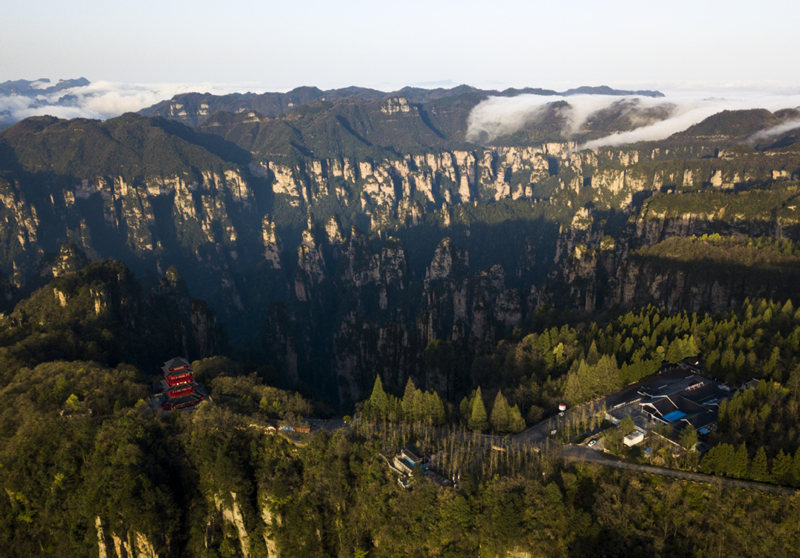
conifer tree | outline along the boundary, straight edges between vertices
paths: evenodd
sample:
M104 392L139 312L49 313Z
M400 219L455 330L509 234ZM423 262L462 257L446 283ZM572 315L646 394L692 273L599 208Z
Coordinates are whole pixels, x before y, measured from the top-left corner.
M776 371L780 358L780 349L778 346L774 346L769 358L763 365L763 371L765 376L769 377L774 375Z
M800 448L798 448L794 454L793 461L789 477L790 482L793 486L800 487Z
M419 406L418 419L427 423L439 425L445 423L446 415L443 402L436 392L432 390L425 392L417 389L414 399L419 401L415 402L415 406Z
M781 484L788 484L791 479L791 472L793 461L791 455L786 454L781 449L773 460L771 474L774 482Z
M498 391L498 392L493 403L490 419L490 424L495 432L507 432L509 429L509 412L510 410L506 398L503 396L502 391Z
M487 415L485 405L483 401L480 387L478 387L475 392L472 402L470 420L469 418L468 426L471 430L484 432L488 426Z
M722 443L713 447L706 453L701 462L700 466L702 471L709 473L720 474L729 474L734 454L734 449L730 444Z
M411 422L419 419L421 410L418 406L417 389L412 379L409 376L404 392L401 404L404 421Z
M595 341L593 339L587 352L586 359L587 364L592 365L597 364L600 359L600 355Z
M742 478L746 476L748 469L748 455L745 444L743 442L737 449L733 456L729 470L730 475L738 478Z
M388 398L383 388L380 375L376 375L376 377L370 397L365 406L364 412L368 420L383 420L387 418L389 407Z
M437 393L431 390L428 402L426 405L426 409L428 409L428 413L432 423L436 425L443 425L446 421L446 413L444 403Z
M767 481L769 477L767 459L765 448L761 446L756 453L750 465L748 476L750 479L758 481Z
M509 425L508 429L513 433L517 433L522 431L526 428L526 424L522 416L518 406L515 403L509 410Z

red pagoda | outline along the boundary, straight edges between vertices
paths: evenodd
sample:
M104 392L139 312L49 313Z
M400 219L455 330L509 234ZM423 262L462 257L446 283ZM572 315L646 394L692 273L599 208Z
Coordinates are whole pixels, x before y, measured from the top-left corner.
M204 395L198 392L191 365L185 358L175 357L165 362L162 368L167 397L163 400L161 407L166 410L174 410L192 408L205 399Z

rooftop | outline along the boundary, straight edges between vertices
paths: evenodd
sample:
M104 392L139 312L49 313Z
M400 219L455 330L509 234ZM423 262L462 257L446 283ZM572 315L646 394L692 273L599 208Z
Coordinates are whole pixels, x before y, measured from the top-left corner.
M659 373L645 379L611 396L606 399L609 419L617 423L626 416L640 418L643 423L650 421L671 425L678 430L690 424L699 431L707 432L714 429L720 402L730 396L732 390L726 385L701 375L699 368L699 359L686 359L680 363L672 365L664 364Z
M186 369L190 369L191 367L190 363L185 358L181 357L175 357L165 362L163 367L166 371L170 371Z
M423 458L418 455L415 451L407 447L402 448L400 453L402 456L404 458L413 465L422 462Z

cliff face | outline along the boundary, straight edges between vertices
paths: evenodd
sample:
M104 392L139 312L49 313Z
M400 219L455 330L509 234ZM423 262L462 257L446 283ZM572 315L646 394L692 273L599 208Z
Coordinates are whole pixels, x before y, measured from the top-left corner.
M542 301L589 311L651 302L672 308L721 309L751 294L779 292L778 285L716 277L652 258L632 257L639 249L671 238L712 233L794 238L798 222L793 185L800 169L800 156L790 147L768 150L720 148L700 140L581 151L574 142L553 142L530 146L465 147L388 155L385 150L366 155L271 157L171 123L128 116L105 123L40 119L24 122L2 133L0 187L0 268L4 275L3 292L9 300L70 266L70 252L58 252L65 243L92 259L116 257L152 283L174 265L188 292L208 300L239 344L255 343L254 355L273 364L288 384L300 383L343 402L360 398L377 371L398 387L412 374L425 386L451 390L453 379L431 371L423 358L425 348L437 339L471 355L522 325ZM195 339L208 339L215 326L193 305L179 345L187 351ZM381 119L419 118L418 107L399 98L375 101ZM88 160L85 153L106 145L106 158ZM102 138L111 135L117 141L111 149ZM196 348L204 354L217 348L208 344ZM98 293L98 312L106 304Z
M113 532L106 533L103 522L98 515L95 521L95 526L97 534L98 554L99 558L158 558L159 555L150 539L145 534L135 531L131 531L121 535Z
M633 215L614 239L596 226L584 231L574 231L560 238L558 252L566 255L561 266L551 272L545 291L556 305L570 305L590 312L615 307L626 308L654 303L672 313L679 310L721 312L740 305L747 297L784 298L791 296L799 269L794 256L781 257L776 251L784 241L784 253L797 234L796 217L770 220L761 215L725 215L724 208L715 209L709 201L709 211L704 213L689 212L673 215L649 212L646 203L639 215ZM659 249L663 245L683 246L684 253ZM720 246L720 239L741 239L724 245ZM790 186L790 198L796 195L795 186ZM763 248L753 247L755 237ZM743 245L751 248L742 254Z

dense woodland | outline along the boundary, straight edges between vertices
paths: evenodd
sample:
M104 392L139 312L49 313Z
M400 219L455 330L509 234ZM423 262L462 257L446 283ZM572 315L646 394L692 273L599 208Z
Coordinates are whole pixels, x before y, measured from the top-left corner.
M513 433L551 412L554 401L580 403L651 374L663 361L704 354L707 373L736 385L752 378L762 379L758 386L739 393L723 405L712 448L697 465L703 472L800 486L797 414L800 380L797 358L800 335L800 314L789 301L748 300L743 307L719 316L680 313L667 316L652 306L631 311L609 321L547 327L502 343L473 366L474 392L457 402L408 382L403 394L387 393L377 377L371 397L355 410L358 421L336 432L321 431L294 438L268 434L264 426L277 419L291 424L319 413L305 397L264 385L264 373L219 356L196 361L194 370L213 398L191 413L157 414L149 403L155 368L118 363L119 353L101 349L130 315L111 311L98 321L93 299L80 296L86 286L108 293L109 308L125 307L138 288L126 292L112 285L135 283L117 263L92 267L43 288L4 319L3 349L5 385L0 392L0 478L6 496L0 500L0 543L9 555L97 556L99 520L107 540L143 535L159 555L239 556L245 547L251 556L295 556L502 555L515 551L534 551L540 555L587 554L624 555L790 555L796 552L800 499L613 471L593 465L562 465L554 452L516 445L503 454L484 448L480 432ZM401 489L386 466L384 457L407 443L437 456L437 467L458 480L456 488L441 488L418 477L410 490ZM37 316L56 315L58 308L67 310L57 327L82 334L55 338ZM63 307L53 287L75 294ZM131 347L145 346L143 337L127 336ZM243 531L230 519L234 509L242 521Z

